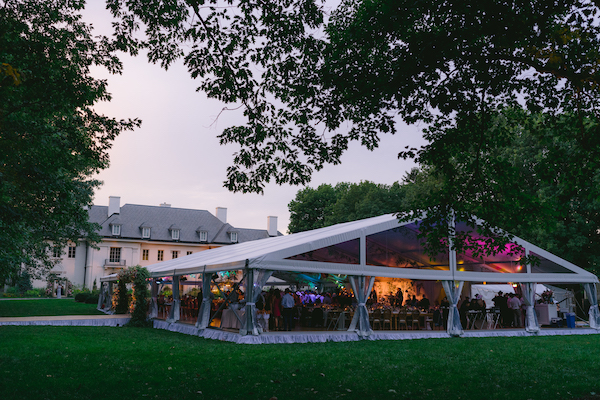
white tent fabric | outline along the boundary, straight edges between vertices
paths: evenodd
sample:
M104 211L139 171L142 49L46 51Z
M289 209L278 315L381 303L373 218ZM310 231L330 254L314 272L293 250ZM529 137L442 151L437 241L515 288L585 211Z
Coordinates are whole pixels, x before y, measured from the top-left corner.
M457 307L460 296L464 282L446 281L441 281L449 301L450 307L448 317L448 325L447 332L452 336L461 336L463 333L463 331L460 320L460 315Z
M537 315L534 309L535 299L535 283L521 283L520 287L523 294L523 300L526 307L525 327L526 331L532 333L536 333L540 331Z
M589 317L589 324L591 328L596 329L600 329L600 313L599 309L597 296L596 285L590 284L585 284L584 287L587 294L590 302Z
M173 298L173 303L170 310L169 315L166 320L168 322L175 322L180 320L180 310L181 302L180 298L179 291L180 276L176 275L173 278L172 290Z
M370 277L368 286L366 283L366 277L351 277L350 282L358 303L357 308L348 330L357 332L358 336L362 338L365 338L372 334L373 332L369 323L369 315L366 306L366 300L371 292L374 284L375 277Z
M212 273L203 273L202 275L203 295L202 302L200 306L199 314L197 322L196 327L201 330L205 329L209 326L210 320L211 299L210 295L211 283L211 277Z
M246 295L251 301L246 301L246 311L242 326L240 330L240 334L243 335L247 334L258 335L260 328L257 321L257 316L256 301L258 301L262 288L265 284L273 272L262 270L255 276L253 273L249 278L247 288Z

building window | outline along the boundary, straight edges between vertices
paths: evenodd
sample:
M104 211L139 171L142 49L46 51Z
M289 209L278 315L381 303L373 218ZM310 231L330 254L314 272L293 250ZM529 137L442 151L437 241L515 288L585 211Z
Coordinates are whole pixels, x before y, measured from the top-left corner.
M68 249L68 258L75 258L76 254L76 247L74 246L69 246Z
M193 251L187 251L187 255L189 255L193 254Z
M143 249L142 252L142 260L146 261L149 260L149 250L147 249Z
M199 234L201 243L202 242L207 242L208 240L208 238L207 231L200 231Z
M151 228L147 227L143 227L145 228L142 228L142 238L146 239L149 238L150 238Z
M237 243L238 239L238 235L237 232L231 232L230 235L232 244L233 243Z
M112 229L112 235L115 236L119 236L121 233L121 225L111 225Z
M113 247L110 248L109 262L120 262L121 260L121 248Z
M164 257L164 250L158 250L157 262L158 261L163 261Z
M60 258L62 254L61 248L57 247L53 247L52 249L53 257L56 258Z
M172 235L172 240L179 240L180 236L180 230L178 229L174 229L171 231Z
M179 252L180 251L172 251L172 259L174 259L178 258Z

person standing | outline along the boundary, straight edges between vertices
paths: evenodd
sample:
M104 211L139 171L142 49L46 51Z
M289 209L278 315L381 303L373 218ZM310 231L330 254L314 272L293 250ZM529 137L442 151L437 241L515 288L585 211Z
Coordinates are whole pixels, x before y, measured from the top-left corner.
M511 294L509 299L508 302L508 307L512 310L513 324L515 328L519 328L522 327L521 321L522 317L521 308L521 302L517 296L513 294Z
M403 293L401 288L398 288L396 294L396 305L397 307L401 307L403 306L404 298Z
M294 298L290 292L289 288L285 288L285 293L281 300L283 321L283 331L291 331L293 319L293 308L295 304Z
M280 331L280 320L282 313L282 308L281 304L282 298L279 289L275 289L273 293L272 300L272 314L271 314L273 321L273 326L275 331Z

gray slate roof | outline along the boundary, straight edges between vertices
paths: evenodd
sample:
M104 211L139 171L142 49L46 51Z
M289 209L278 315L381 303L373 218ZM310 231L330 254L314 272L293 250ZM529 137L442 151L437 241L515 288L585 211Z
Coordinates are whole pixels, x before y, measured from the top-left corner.
M126 204L120 207L120 213L108 217L108 206L92 206L89 210L90 221L102 225L99 234L104 237L113 237L111 228L111 224L121 224L121 233L120 238L142 240L142 226L151 228L150 239L143 240L173 242L170 229L180 228L180 237L178 242L187 243L231 244L230 231L238 232L238 243L245 242L269 237L267 230L236 228L227 223L222 222L209 211L166 207ZM200 242L199 231L207 231L208 242Z

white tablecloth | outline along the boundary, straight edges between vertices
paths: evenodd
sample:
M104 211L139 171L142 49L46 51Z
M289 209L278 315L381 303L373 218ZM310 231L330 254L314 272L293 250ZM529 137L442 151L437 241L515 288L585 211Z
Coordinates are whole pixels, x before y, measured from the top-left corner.
M220 327L225 328L240 329L241 327L240 321L235 316L234 312L236 312L238 316L242 319L245 313L244 310L239 310L235 311L231 309L224 309L222 312L221 323Z

